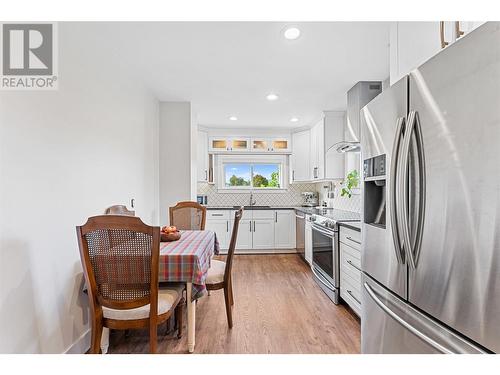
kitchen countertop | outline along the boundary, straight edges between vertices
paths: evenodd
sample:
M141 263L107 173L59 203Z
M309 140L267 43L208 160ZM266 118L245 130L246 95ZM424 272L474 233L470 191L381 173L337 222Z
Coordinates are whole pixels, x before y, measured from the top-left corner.
M287 206L255 206L251 208L244 208L247 210L289 210L294 209L297 207ZM207 211L208 210L235 210L237 206L225 206L227 207L221 206L206 206Z

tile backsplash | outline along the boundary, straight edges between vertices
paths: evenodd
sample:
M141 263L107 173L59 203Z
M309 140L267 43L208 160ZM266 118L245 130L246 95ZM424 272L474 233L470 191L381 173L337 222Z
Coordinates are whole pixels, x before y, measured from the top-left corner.
M359 191L350 198L340 196L341 188L341 181L331 181L334 186L335 196L332 200L326 197L326 189L323 187L328 185L328 182L314 183L298 183L289 185L287 193L270 193L254 191L253 196L257 205L282 206L299 206L305 201L301 193L308 191L317 191L319 194L319 203L327 202L328 206L338 209L357 212L360 212L361 204L361 198ZM219 193L215 185L206 183L199 182L197 188L197 194L202 195L207 195L207 205L217 207L230 207L238 205L248 205L250 193Z
M299 206L305 201L301 193L308 191L316 191L316 184L312 183L302 183L300 184L293 184L289 185L288 191L284 193L270 193L254 191L253 196L257 205L282 206ZM250 194L248 193L219 193L215 185L206 183L198 182L197 193L199 195L207 195L207 206L224 207L231 207L237 205L248 205Z
M334 190L334 198L331 199L327 198L327 194L328 188L324 187L329 185L329 182L320 182L315 184L315 189L319 194L319 204L326 202L328 207L330 207L342 210L357 212L361 212L361 197L359 189L354 190L350 199L346 196L342 197L341 194L342 185L342 181L332 181L333 186Z

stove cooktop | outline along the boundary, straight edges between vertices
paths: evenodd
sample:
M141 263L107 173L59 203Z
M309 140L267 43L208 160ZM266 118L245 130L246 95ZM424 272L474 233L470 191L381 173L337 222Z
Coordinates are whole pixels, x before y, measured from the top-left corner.
M326 208L321 210L316 214L312 215L312 221L321 226L332 229L335 228L338 222L353 222L360 221L360 214L355 212L339 210L337 209Z

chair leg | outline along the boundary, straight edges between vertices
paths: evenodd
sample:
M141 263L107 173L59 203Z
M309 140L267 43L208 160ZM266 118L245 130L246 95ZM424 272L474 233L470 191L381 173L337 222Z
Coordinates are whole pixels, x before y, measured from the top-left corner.
M95 319L93 322L92 326L91 335L91 344L90 353L93 354L99 354L100 352L101 340L103 327L102 322L101 320Z
M152 354L156 354L157 352L157 326L156 321L152 323L150 323L150 333L149 331L150 339L150 353Z
M183 324L183 310L185 302L183 298L178 304L175 309L175 316L177 332L177 337L179 340L182 336Z
M226 311L229 329L233 327L232 314L232 308L230 298L230 292L228 286L228 285L224 287L224 292Z
M229 281L229 286L230 294L231 304L233 307L234 303L233 288L232 282L232 278L230 278Z

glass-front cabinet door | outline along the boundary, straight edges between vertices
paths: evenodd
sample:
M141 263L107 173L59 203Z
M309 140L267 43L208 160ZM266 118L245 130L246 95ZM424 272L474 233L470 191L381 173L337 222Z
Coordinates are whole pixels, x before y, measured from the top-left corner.
M227 139L222 137L209 137L209 151L213 152L216 151L229 151L229 143Z
M276 138L278 139L273 139L271 143L271 151L276 152L285 152L290 151L290 140L285 138Z
M253 138L252 141L252 151L259 152L266 152L270 151L270 143L268 139L260 138Z
M250 140L247 138L232 138L230 141L230 151L246 151L250 150Z

